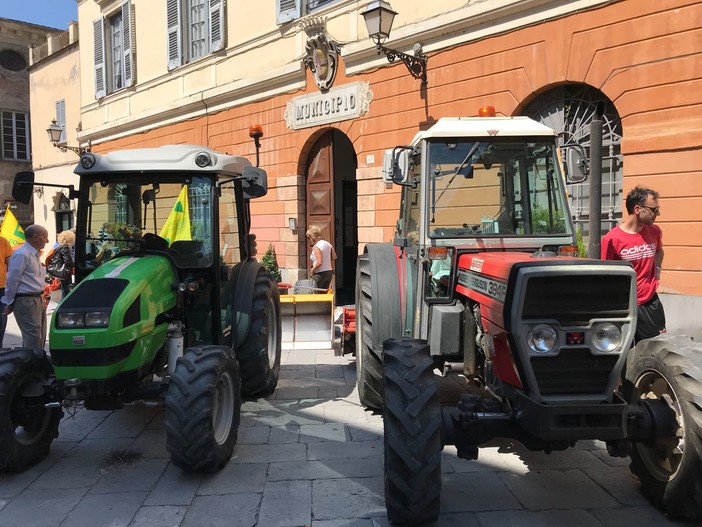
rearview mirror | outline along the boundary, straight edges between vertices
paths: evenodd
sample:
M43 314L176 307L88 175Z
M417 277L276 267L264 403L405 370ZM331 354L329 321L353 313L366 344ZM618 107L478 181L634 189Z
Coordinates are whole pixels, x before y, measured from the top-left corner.
M589 170L588 162L586 158L584 149L581 147L568 147L566 153L566 160L565 167L566 179L568 183L579 183L585 181L587 178Z
M398 184L403 184L407 182L409 177L409 150L402 147L398 147L384 152L382 173L384 182L387 184L397 183Z
M261 197L267 194L267 174L265 170L261 168L252 166L245 166L243 173L244 178L242 187L244 196L245 198L249 199Z
M35 175L33 171L22 171L17 173L16 174L13 184L12 193L13 198L17 201L24 204L29 204L32 196L34 184L34 179Z

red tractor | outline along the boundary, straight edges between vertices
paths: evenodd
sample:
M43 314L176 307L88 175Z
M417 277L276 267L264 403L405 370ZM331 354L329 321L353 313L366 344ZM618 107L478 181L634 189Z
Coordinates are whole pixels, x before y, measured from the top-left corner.
M401 211L393 244L369 244L358 260L356 296L356 343L358 391L363 406L384 411L386 507L390 521L415 524L438 518L441 487L440 452L445 445L455 445L460 458L477 459L480 445L496 437L514 438L531 450L548 452L570 448L579 440L604 440L611 456L631 456L631 469L640 479L642 493L671 516L702 519L702 347L685 337L663 336L631 346L637 317L635 273L628 263L591 260L575 257L575 231L569 210L556 132L526 117L441 118L434 126L417 134L410 145L396 147L385 155L383 173L386 183L402 185ZM449 404L437 397L438 378L454 369L466 389Z

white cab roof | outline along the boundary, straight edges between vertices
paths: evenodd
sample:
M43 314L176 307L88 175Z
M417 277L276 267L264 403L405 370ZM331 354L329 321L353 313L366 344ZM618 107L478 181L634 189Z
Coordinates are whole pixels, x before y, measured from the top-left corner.
M417 133L413 141L416 142L423 139L449 137L488 137L557 136L555 131L527 117L518 116L516 117L461 117L441 118L428 130Z
M83 168L79 162L74 173L85 175L93 173L154 171L187 171L236 175L242 174L245 166L251 166L250 161L244 157L219 153L206 147L194 145L168 145L155 148L149 148L116 150L105 154L91 153L96 159L95 165L88 169ZM199 154L207 154L210 158L210 164L204 167L197 166L195 160Z

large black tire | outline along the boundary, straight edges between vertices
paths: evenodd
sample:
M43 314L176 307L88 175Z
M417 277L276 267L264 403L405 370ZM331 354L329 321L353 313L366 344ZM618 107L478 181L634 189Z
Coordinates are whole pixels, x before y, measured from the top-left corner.
M436 381L433 374L433 362L426 342L408 339L390 339L385 342L383 370L385 386L384 433L385 500L389 520L394 523L418 524L437 520L440 508L441 478L441 409L438 401Z
M167 437L167 448L170 453L172 463L187 472L211 472L220 469L231 457L237 440L241 403L239 370L236 359L231 349L225 346L212 345L185 349L183 356L178 359L175 370L171 375L165 402L166 408L164 421Z
M58 436L58 426L64 412L59 408L46 408L45 403L49 402L45 394L44 382L53 374L53 368L44 351L39 349L16 348L10 351L0 352L0 470L21 471L39 462L48 455L52 441Z
M253 297L251 321L247 337L236 351L237 358L239 362L242 385L241 389L243 397L265 396L273 392L276 388L280 372L281 352L281 341L282 335L279 290L271 275L266 272L259 272L256 276Z
M686 337L667 335L662 335L655 338L641 341L629 353L626 373L625 394L630 403L635 403L641 400L664 400L675 415L678 427L677 431L670 434L660 430L653 443L635 443L632 450L630 470L640 479L642 494L671 517L702 519L702 345L696 344Z
M384 341L389 338L401 337L400 293L394 249L391 245L367 246L368 253L359 256L357 265L355 302L356 308L356 364L358 393L361 404L369 409L382 410L383 404L382 354Z

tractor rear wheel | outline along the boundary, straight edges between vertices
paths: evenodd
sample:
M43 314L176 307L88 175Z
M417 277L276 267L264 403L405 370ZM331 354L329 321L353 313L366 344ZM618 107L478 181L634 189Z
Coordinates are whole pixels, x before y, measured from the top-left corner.
M279 295L279 290L271 275L265 272L259 272L256 276L253 296L251 321L248 335L242 344L237 350L237 358L240 366L242 395L248 397L268 395L274 391L279 378L281 357L281 340L282 336Z
M42 460L48 455L52 441L58 436L58 426L63 414L61 408L46 408L47 399L44 384L53 373L52 364L43 350L22 348L18 348L0 353L0 470L22 471Z
M388 517L391 522L417 524L437 520L440 508L441 478L441 409L438 401L436 381L433 374L433 362L426 342L408 339L390 339L385 342L383 372L385 385L384 426L385 499Z
M662 335L653 339L643 340L629 352L626 374L625 394L630 403L642 402L656 404L659 400L665 403L665 412L670 415L673 425L670 430L656 430L653 441L633 444L630 469L640 480L642 494L671 517L702 519L702 411L699 406L702 399L702 347L685 337L668 335Z
M365 254L358 258L356 284L356 318L357 322L356 335L356 357L357 385L360 402L363 406L373 409L382 409L383 403L382 362L382 356L373 346L373 299L371 285L369 256Z
M367 244L365 254L359 256L356 275L356 363L358 393L361 404L371 409L382 410L383 404L383 385L382 362L383 344L387 339L402 337L402 316L400 306L405 295L400 293L400 279L398 275L398 262L394 246L390 244ZM406 282L402 287L411 288Z
M231 349L225 346L211 345L186 349L179 359L171 376L165 401L166 409L164 421L167 437L167 445L173 464L187 472L210 472L218 470L231 458L236 441L240 419L241 396L238 364Z

